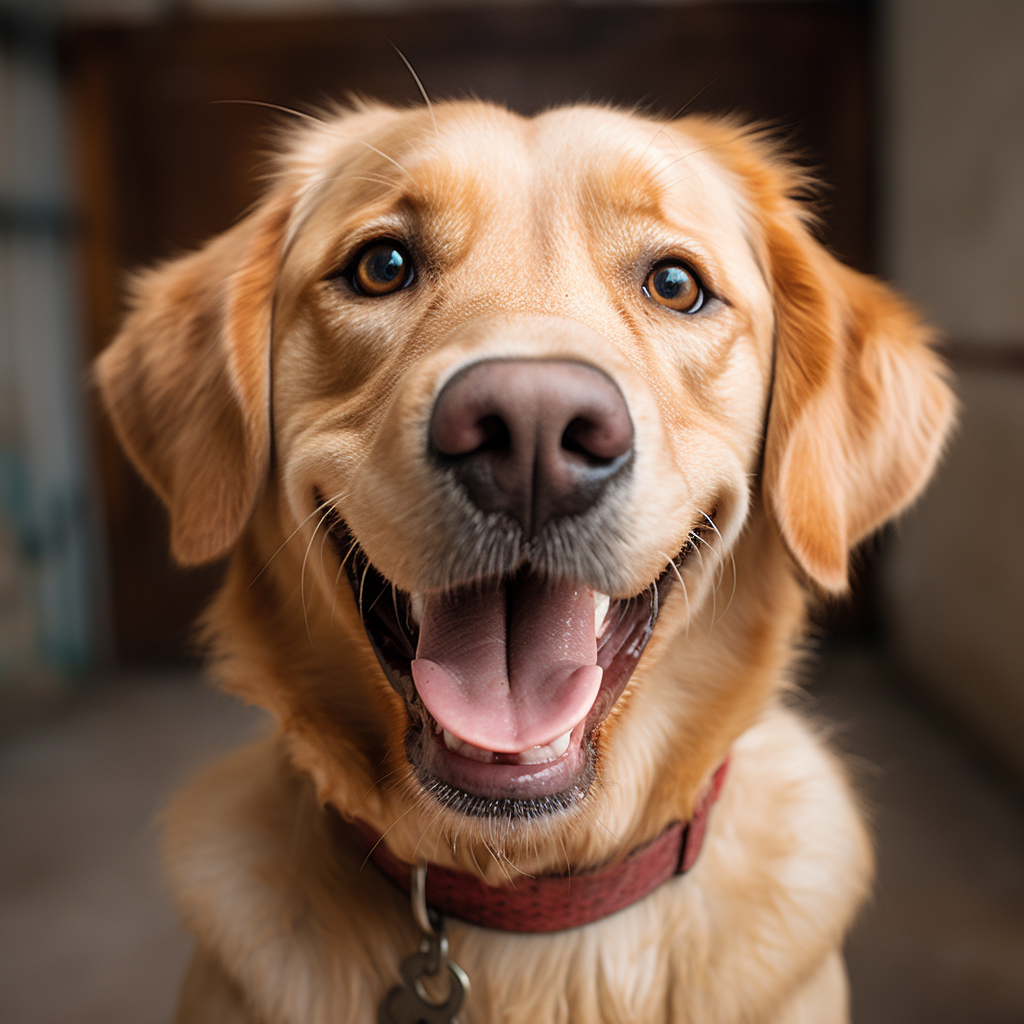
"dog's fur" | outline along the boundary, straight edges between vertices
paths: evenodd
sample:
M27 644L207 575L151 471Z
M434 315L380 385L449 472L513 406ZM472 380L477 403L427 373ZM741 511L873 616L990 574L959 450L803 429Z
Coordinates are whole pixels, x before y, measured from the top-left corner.
M418 936L405 897L328 824L324 805L374 826L397 856L478 871L496 886L522 873L577 873L613 861L689 813L713 770L731 752L730 770L697 866L623 912L579 929L544 936L491 932L450 920L451 952L473 981L462 1024L832 1022L846 1020L846 986L839 945L871 878L870 845L841 767L783 700L804 628L807 593L845 591L850 548L914 498L933 470L953 409L927 329L887 287L838 263L809 232L805 177L761 133L700 117L668 122L599 107L562 108L528 119L480 102L405 111L370 105L306 123L288 137L264 202L206 248L141 276L124 329L97 364L103 395L127 452L170 510L173 554L186 565L231 555L226 581L206 620L220 685L275 714L278 734L212 768L173 803L166 817L168 868L197 950L178 1009L180 1022L368 1024ZM433 798L411 769L403 744L410 717L375 659L328 526L342 519L374 567L401 592L432 591L516 567L525 555L622 600L649 588L699 528L695 552L673 562L680 575L630 683L594 736L596 780L572 806L532 817L472 816ZM470 516L427 458L426 426L436 394L461 367L494 357L574 360L601 367L625 397L637 436L632 474L601 514L562 521L558 551L533 554ZM416 286L377 300L356 295L335 274L372 237L404 239L419 265ZM649 267L667 255L690 261L716 298L692 316L661 307L642 291Z

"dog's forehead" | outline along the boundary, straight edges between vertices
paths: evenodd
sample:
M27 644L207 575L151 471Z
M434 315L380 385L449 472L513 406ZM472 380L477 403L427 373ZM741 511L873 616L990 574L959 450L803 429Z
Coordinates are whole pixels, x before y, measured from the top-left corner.
M663 219L671 225L707 232L743 231L745 204L739 190L715 159L712 147L682 124L667 124L615 109L580 106L560 108L527 118L484 105L457 106L442 120L434 139L411 147L402 162L411 161L410 177L419 185L423 198L434 198L439 208L452 196L453 180L484 187L493 195L528 196L533 210L567 206L582 197L611 214Z
M422 216L450 220L460 205L471 205L476 215L489 211L497 219L507 219L518 204L525 202L534 214L575 205L581 197L611 214L663 219L671 226L695 229L702 233L744 232L744 199L705 141L682 124L671 124L608 108L580 106L559 108L528 118L487 103L459 102L438 105L434 117L424 110L373 112L331 127L330 136L336 149L332 160L322 148L306 166L319 164L319 172L329 183L340 163L345 169L335 181L368 173L392 184L390 200L411 203Z
M315 144L293 148L303 158L291 180L300 197L293 210L285 248L289 255L289 280L316 279L350 259L357 248L375 235L408 238L433 255L434 265L473 274L476 263L466 257L500 251L505 267L544 268L546 273L579 273L584 266L600 274L667 255L693 260L704 270L706 283L726 297L744 296L763 305L766 282L754 251L752 221L743 188L699 122L662 122L615 109L582 106L559 108L528 118L484 102L438 104L434 111L380 108L328 122L315 129ZM293 246L300 233L309 245Z

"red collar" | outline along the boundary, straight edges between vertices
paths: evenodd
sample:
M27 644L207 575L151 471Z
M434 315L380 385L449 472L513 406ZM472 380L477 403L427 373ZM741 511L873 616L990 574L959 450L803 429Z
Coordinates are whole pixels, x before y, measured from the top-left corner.
M718 768L697 801L690 823L673 822L658 836L633 850L621 863L576 875L523 876L510 886L489 886L479 876L432 864L426 874L426 897L428 905L443 914L486 928L515 932L538 933L554 932L585 925L622 910L647 895L670 878L689 870L695 863L703 843L709 812L719 795L728 765L728 758ZM359 819L353 824L370 858L384 874L406 892L410 891L412 866L395 858L376 832Z

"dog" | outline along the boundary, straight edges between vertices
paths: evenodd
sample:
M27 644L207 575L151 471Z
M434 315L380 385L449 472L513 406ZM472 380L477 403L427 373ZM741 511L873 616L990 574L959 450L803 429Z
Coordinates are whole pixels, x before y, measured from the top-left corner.
M814 238L808 177L764 131L698 116L666 121L597 105L556 109L528 118L480 101L401 110L370 103L307 119L284 139L264 200L206 247L139 276L122 330L96 364L100 390L125 451L169 509L172 553L185 566L229 557L226 580L203 622L219 685L273 713L276 734L217 763L176 798L164 816L166 866L195 949L177 1012L182 1024L461 1021L465 1024L794 1024L848 1019L842 939L872 880L871 844L842 765L787 703L811 597L846 592L851 548L913 500L935 468L954 404L928 328L886 285L842 265Z

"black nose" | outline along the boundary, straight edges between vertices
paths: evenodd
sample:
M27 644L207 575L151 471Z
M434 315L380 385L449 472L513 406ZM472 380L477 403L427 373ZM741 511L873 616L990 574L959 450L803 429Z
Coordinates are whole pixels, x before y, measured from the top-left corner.
M473 502L484 512L501 511L516 519L528 536L536 534L551 519L580 514L594 505L608 485L630 465L634 430L625 401L616 384L599 369L580 362L502 359L478 362L448 381L436 399L430 425L430 442L434 457L452 468Z

